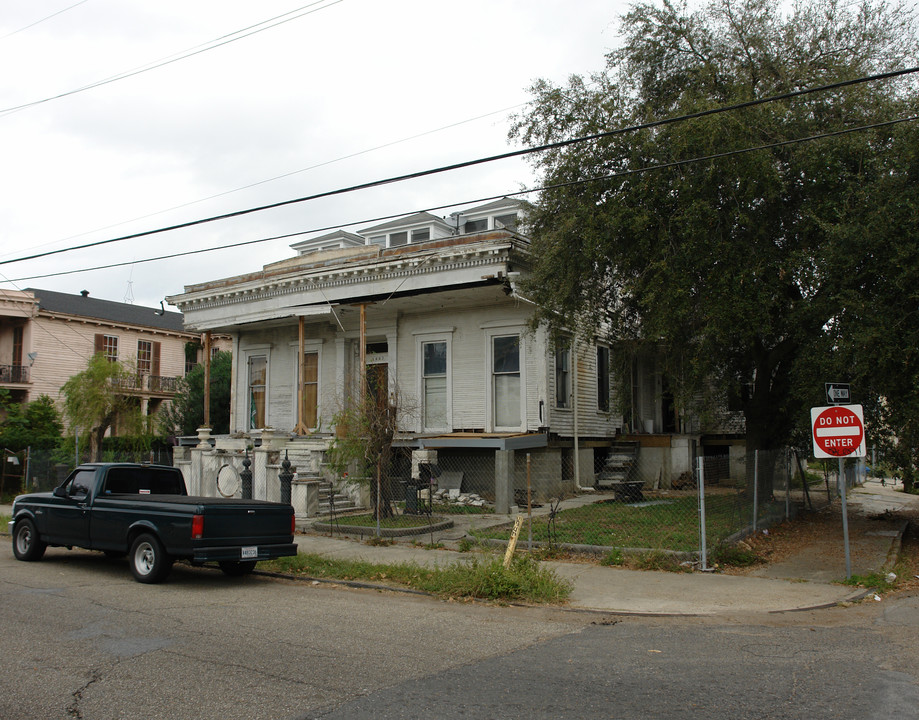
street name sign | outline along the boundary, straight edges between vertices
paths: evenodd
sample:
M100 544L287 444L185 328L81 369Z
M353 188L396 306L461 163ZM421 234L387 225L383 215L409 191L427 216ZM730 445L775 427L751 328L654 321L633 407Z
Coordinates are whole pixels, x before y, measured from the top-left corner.
M819 459L832 458L863 457L867 455L864 433L863 409L861 405L836 406L811 408L811 414L814 457Z

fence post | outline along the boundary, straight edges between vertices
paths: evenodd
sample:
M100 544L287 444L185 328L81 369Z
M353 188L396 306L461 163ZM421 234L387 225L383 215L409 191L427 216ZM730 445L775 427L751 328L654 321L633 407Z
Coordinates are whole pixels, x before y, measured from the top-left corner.
M792 476L791 459L791 453L790 449L786 448L785 451L786 462L785 466L786 470L785 475L786 520L790 520L790 485Z
M280 486L280 499L282 503L290 504L291 500L291 484L293 477L293 472L290 470L291 466L288 456L287 451L285 451L285 457L281 464L282 469L279 474Z
M706 530L705 507L704 478L704 468L703 457L697 457L698 475L699 507L700 520L701 562L703 571L707 571L707 547Z
M759 451L758 449L754 451L754 474L753 481L754 479L753 498L753 521L752 523L753 531L755 534L757 530L758 508L758 464Z
M243 468L242 472L240 474L241 479L242 497L244 499L252 499L252 472L250 468L252 463L248 455L248 447L245 451L245 456L242 462Z
M532 551L532 511L531 488L531 453L526 453L526 472L527 494L528 538L528 551ZM579 485L579 481L575 484Z

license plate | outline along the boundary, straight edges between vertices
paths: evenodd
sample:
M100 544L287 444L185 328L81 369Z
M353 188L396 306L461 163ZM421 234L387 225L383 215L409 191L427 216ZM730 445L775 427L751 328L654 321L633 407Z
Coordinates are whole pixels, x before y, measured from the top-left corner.
M241 548L241 558L246 559L257 558L258 554L258 546L247 546Z

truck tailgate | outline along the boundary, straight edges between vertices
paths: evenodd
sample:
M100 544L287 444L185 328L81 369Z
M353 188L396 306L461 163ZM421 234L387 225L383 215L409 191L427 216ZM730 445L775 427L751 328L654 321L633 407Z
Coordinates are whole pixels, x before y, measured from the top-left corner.
M216 504L209 503L203 507L204 523L204 540L208 545L271 543L289 543L292 539L292 520L293 508L289 505L277 503L255 502L228 499Z

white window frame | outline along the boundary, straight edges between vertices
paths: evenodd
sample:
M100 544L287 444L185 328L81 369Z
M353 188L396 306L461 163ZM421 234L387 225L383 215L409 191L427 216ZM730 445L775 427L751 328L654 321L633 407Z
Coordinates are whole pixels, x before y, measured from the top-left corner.
M137 339L137 352L136 359L138 375L151 375L153 367L153 341L141 338ZM142 357L146 353L146 358Z
M436 432L451 431L453 423L452 382L452 330L447 332L429 333L421 333L415 334L417 379L417 395L420 400L419 407L419 423L421 432ZM443 425L428 425L425 409L426 400L425 395L424 356L424 344L442 342L446 344L446 383L445 416Z
M486 365L485 369L487 380L485 384L486 392L486 432L519 432L525 430L527 421L526 408L527 383L526 376L526 345L524 329L518 325L502 327L493 327L485 330L486 346ZM518 348L520 355L520 366L519 370L520 382L520 424L516 426L500 426L496 424L494 381L494 347L493 342L496 337L508 337L515 335L518 339Z
M105 358L110 362L117 362L119 353L119 335L103 334L102 352Z
M241 357L240 372L242 376L240 386L245 389L241 427L247 432L258 428L250 428L251 407L250 403L251 399L249 380L249 364L250 358L264 356L266 360L265 399L265 423L268 427L271 423L270 416L271 360L271 348L268 344L260 346L251 346L241 351Z

